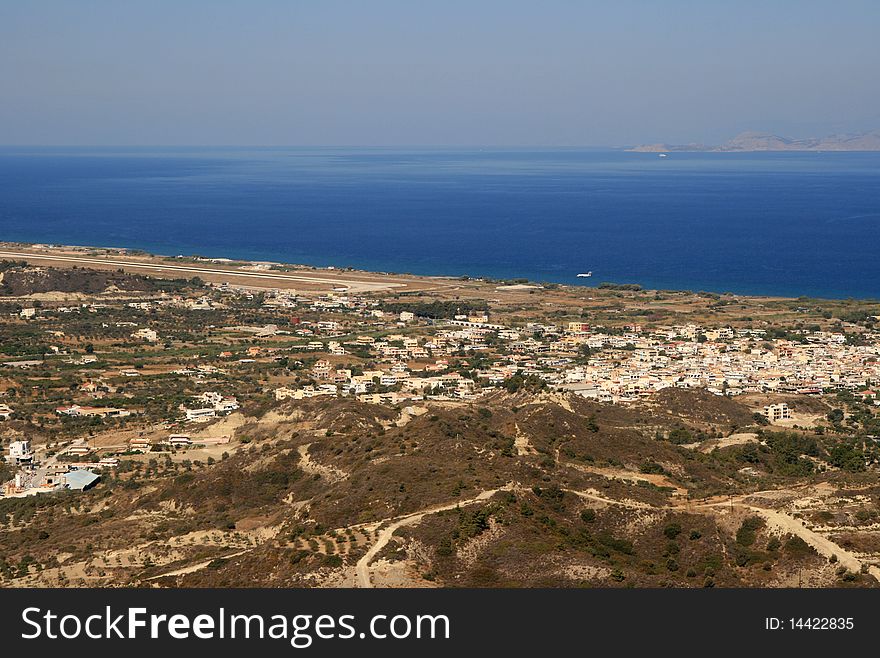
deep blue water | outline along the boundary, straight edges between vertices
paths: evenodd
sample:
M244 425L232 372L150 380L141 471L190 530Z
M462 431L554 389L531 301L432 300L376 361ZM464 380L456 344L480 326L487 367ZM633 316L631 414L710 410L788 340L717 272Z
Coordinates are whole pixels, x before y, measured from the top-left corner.
M836 297L880 297L880 153L724 154L672 154L663 160L655 154L566 150L222 149L26 149L0 148L0 240L140 248L162 254L193 254L363 268L384 271L532 279L567 283L634 282L657 288ZM593 279L575 279L577 272L593 270Z

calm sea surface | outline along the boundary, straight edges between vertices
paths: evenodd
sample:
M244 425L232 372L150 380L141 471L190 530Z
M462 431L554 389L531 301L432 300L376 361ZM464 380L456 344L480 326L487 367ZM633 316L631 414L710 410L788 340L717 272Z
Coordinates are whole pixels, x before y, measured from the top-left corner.
M141 248L161 254L192 254L362 268L381 271L516 278L568 283L631 282L657 288L836 297L880 297L880 153L726 154L649 154L571 150L219 149L30 149L0 148L0 240ZM576 273L593 270L593 279L576 279Z

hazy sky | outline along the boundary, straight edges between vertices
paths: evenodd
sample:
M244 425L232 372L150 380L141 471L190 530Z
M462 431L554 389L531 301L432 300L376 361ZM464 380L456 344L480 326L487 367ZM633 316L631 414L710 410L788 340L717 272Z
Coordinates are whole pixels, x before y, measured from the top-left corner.
M659 141L720 141L744 129L768 130L799 137L880 127L880 0L739 0L573 1L462 0L142 0L0 0L0 144L501 145L618 145Z

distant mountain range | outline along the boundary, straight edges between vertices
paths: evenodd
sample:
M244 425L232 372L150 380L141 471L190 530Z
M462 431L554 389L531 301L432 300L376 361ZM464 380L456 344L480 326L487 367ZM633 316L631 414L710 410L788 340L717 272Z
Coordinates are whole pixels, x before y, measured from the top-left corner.
M641 145L626 150L639 152L741 152L778 151L880 151L880 130L856 134L836 135L819 138L793 139L772 134L752 131L744 132L721 145L709 145L693 143L682 145L661 144Z

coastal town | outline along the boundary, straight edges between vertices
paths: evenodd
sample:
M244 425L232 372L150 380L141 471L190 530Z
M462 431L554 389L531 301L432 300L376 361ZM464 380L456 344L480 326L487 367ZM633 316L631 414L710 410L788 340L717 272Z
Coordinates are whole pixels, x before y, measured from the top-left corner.
M736 404L737 413L688 421L687 411L663 421L643 421L648 438L700 451L705 442L760 443L761 432L790 430L814 435L857 435L864 447L859 470L874 469L875 451L863 443L878 440L876 385L880 384L880 305L829 300L752 298L720 294L643 290L634 284L605 284L589 287L466 278L428 279L398 275L393 288L360 274L260 263L175 258L155 259L152 266L174 268L158 277L117 268L72 266L43 250L26 259L2 261L0 306L0 434L3 440L2 498L11 501L70 492L75 495L165 469L178 478L249 451L254 431L267 418L325 403L356 404L365 415L398 413L397 427L421 417L437 419L436 409L491 409L501 399L555 401L569 409L574 402L635 414L663 412L676 395L697 395L702 404ZM309 452L312 442L298 445L302 471L333 482L349 477L341 466L314 462ZM545 453L520 436L511 439L510 452L525 459ZM242 280L251 272L301 278L281 286ZM635 476L609 457L619 477L643 479L655 471L642 465ZM660 486L686 491L669 479L676 469L657 466ZM88 256L99 266L101 259L124 259L126 254L97 252ZM739 476L761 474L754 464L746 463ZM590 432L598 411L581 418ZM348 431L330 424L321 436ZM200 276L177 278L191 266ZM816 466L835 469L833 461Z

